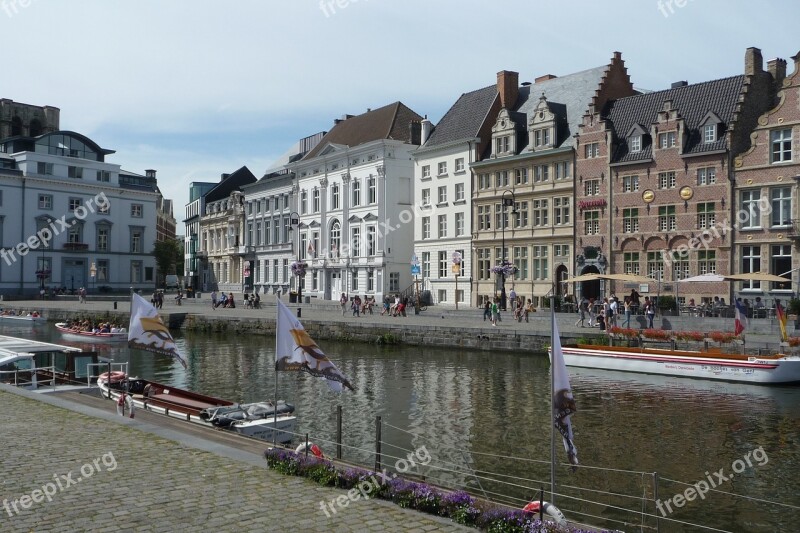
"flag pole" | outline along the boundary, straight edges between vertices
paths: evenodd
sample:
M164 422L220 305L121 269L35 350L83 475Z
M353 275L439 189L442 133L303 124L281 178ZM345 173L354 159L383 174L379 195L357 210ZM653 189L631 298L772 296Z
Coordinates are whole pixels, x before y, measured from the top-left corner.
M554 361L555 357L554 349L555 343L555 313L554 309L555 299L555 287L552 287L550 297L551 319L551 337L550 350L551 358L550 394L551 408L550 407L551 418L551 504L555 505L556 471L556 458L555 445L556 441L555 430L555 415L553 401L554 401L555 385L554 381L555 369Z
M276 332L275 351L276 355L275 364L275 375L274 398L274 410L273 433L273 446L277 446L277 421L278 399L278 330L280 311L280 307L278 302L276 302Z

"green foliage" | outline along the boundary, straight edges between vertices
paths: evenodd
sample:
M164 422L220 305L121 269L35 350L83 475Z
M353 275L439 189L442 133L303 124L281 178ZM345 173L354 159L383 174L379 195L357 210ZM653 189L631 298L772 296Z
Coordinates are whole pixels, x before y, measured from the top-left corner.
M789 300L787 308L789 314L800 315L800 299L793 298Z
M401 343L401 339L397 336L391 333L387 332L380 335L376 338L375 343L381 345L396 345Z
M658 305L659 309L677 311L677 302L674 296L668 295L663 295L658 298Z
M178 272L176 269L178 264L183 262L183 256L180 244L177 239L155 242L152 254L155 258L158 271L161 276ZM181 268L180 273L184 272Z

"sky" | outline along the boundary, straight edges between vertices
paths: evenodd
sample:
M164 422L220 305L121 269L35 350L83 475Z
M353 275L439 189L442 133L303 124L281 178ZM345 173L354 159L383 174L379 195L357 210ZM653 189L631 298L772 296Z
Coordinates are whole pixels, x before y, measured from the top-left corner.
M519 71L521 83L545 74L563 75L607 64L615 51L620 51L636 88L660 90L681 79L694 83L743 73L745 49L760 47L765 61L778 56L788 60L800 51L800 39L793 40L800 15L800 2L767 0L756 3L732 0L561 0L238 0L230 2L199 0L0 0L0 44L5 51L0 97L30 104L55 106L61 109L61 129L81 132L105 148L117 151L106 160L136 174L155 168L163 195L174 200L176 220L181 221L191 181L213 181L245 165L259 177L299 138L332 128L333 119L400 101L436 123L462 93L494 84L499 70Z

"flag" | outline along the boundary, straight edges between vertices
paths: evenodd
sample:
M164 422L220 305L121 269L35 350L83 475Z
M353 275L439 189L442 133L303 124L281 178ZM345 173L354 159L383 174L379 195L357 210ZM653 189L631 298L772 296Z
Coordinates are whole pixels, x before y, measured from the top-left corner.
M313 243L309 242L308 246L307 251L309 255L313 255L315 251L315 249Z
M748 320L745 307L740 300L736 300L735 305L735 328L734 333L738 336L747 328L748 324Z
M277 303L276 342L276 371L303 371L317 377L325 378L330 388L337 392L341 392L344 387L354 390L348 379L340 372L308 334L301 324L278 298Z
M137 294L133 294L131 302L131 317L129 326L128 343L129 347L140 349L174 357L178 360L185 369L187 366L185 358L178 350L173 339L154 306Z
M778 319L781 332L781 336L782 342L788 342L788 336L786 328L787 315L780 302L777 299L775 303L776 307L776 315Z
M557 323L554 322L551 371L553 372L553 391L552 406L555 429L562 435L564 446L570 462L573 466L578 466L577 450L574 444L570 415L576 411L576 405L572 394L561 345Z

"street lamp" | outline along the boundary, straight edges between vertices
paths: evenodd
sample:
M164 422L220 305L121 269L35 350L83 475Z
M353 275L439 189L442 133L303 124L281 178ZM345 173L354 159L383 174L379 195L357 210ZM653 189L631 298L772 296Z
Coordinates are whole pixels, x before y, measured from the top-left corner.
M505 267L508 262L506 254L505 237L505 229L508 222L506 210L506 207L511 206L512 208L512 215L517 214L515 206L515 196L513 190L505 190L502 195L503 218L502 223L502 266ZM506 275L504 271L501 274L502 285L501 290L501 309L505 312L507 301L505 287L505 281ZM510 194L510 198L506 198L506 194Z
M297 267L292 269L297 279L296 283L297 301L298 304L302 302L302 281L305 274L305 269L299 267L301 254L299 241L300 237L299 232L299 214L293 210L290 214L290 225L295 235L296 248L295 251L296 258L295 259L295 265L299 265Z
M92 261L89 271L92 283L93 286L94 284L97 272L96 263Z

